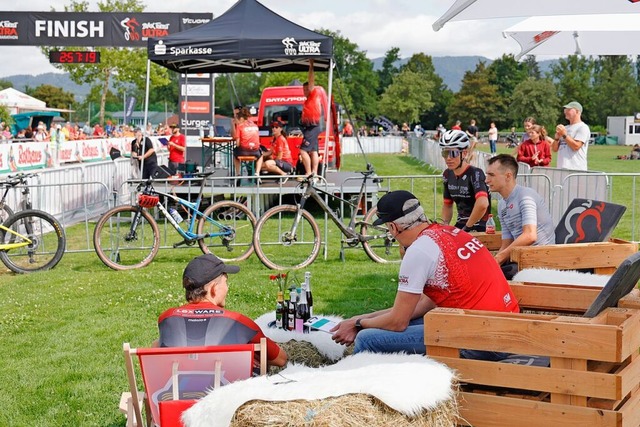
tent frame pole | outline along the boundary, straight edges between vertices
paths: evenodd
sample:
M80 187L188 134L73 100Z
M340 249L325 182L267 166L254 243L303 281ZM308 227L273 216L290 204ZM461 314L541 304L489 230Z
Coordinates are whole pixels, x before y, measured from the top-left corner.
M330 131L332 112L333 103L332 102L332 91L333 87L332 83L333 79L333 69L334 65L333 58L332 56L329 63L328 90L328 101L327 103L328 107L325 116L325 140L323 156L323 165L322 176L326 178L326 171L328 163L328 149L330 138Z

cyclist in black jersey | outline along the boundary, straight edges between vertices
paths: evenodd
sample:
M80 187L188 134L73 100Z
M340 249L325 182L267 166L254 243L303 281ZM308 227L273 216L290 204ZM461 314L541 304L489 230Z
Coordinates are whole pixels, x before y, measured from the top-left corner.
M472 166L468 163L469 148L470 142L468 135L464 132L459 130L449 130L442 134L439 142L447 167L443 173L444 183L444 202L441 214L444 223L449 224L453 216L453 205L456 205L458 214L455 226L465 231L477 231L484 232L486 227L486 221L490 212L490 194L486 185L484 172L479 168Z

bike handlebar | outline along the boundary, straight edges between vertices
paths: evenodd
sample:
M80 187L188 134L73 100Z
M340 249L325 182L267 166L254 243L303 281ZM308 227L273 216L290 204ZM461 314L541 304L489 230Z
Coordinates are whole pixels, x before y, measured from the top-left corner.
M5 181L0 182L0 185L9 186L14 187L20 184L26 184L26 180L29 178L38 176L38 173L19 173L14 175L8 175Z

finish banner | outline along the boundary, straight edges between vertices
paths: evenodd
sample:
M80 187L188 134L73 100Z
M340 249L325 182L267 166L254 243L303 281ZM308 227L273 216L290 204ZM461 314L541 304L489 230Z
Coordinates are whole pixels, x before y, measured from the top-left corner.
M0 45L57 46L79 46L142 47L146 48L148 37L163 37L207 23L212 19L213 15L209 13L133 13L115 12L111 13L99 12L18 12L0 11Z

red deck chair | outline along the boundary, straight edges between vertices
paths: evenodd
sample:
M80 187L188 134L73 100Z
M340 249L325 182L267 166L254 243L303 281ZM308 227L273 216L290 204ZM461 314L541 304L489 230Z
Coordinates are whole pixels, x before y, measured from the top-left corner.
M143 426L142 408L144 405L146 426L177 427L182 425L179 420L182 412L206 395L209 390L239 380L250 378L253 372L255 352L260 353L260 374L266 374L266 340L262 339L260 344L249 344L189 347L153 348L131 348L128 342L123 344L126 368L131 393L124 393L121 402L121 409L127 413L127 426ZM137 355L144 387L144 393L138 391L133 355Z

